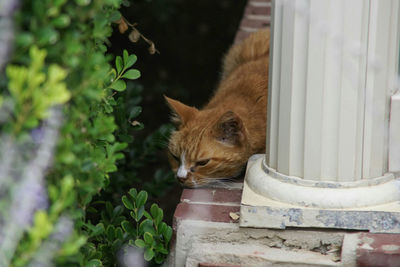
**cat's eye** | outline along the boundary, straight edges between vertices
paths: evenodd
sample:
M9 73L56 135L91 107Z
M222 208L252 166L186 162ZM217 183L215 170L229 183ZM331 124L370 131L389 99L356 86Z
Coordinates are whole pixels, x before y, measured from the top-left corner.
M205 159L207 160L198 161L196 162L196 166L204 166L211 160L209 159Z

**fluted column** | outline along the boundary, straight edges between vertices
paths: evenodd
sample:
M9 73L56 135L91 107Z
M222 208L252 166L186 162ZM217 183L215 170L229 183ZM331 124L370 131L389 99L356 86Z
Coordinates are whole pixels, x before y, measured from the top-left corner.
M248 164L243 201L252 201L258 205L263 198L297 206L327 209L341 209L364 208L400 201L400 181L388 166L396 166L396 159L388 157L397 149L389 146L390 138L390 123L398 125L400 121L396 122L390 121L391 99L398 87L399 33L399 0L275 0L273 6L270 80L269 89L267 144L265 156L251 159ZM245 196L246 192L259 196Z
M393 93L393 80L396 76L398 55L397 37L398 19L398 1L335 0L312 0L308 1L275 1L273 49L270 94L269 120L267 159L267 165L284 174L313 180L352 181L381 176L387 171L387 130L388 126L390 97Z

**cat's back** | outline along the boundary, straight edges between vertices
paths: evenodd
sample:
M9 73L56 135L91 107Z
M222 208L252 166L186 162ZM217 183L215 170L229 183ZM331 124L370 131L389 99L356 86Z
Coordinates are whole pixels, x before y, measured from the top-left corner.
M253 109L258 107L264 109L266 105L267 97L268 73L269 51L269 45L270 33L269 29L264 29L252 34L241 43L233 45L226 55L223 62L223 71L221 81L213 97L206 108L212 108L220 105L239 106L247 105Z
M230 48L224 60L223 67L223 73L221 81L214 95L205 108L213 111L216 117L228 111L232 111L239 116L243 124L248 137L251 154L256 153L262 153L265 147L266 112L268 89L269 36L269 29L256 32L242 42Z
M229 50L224 59L223 64L223 69L222 80L226 79L234 71L239 67L249 62L256 61L259 59L268 59L269 51L270 36L270 32L269 28L267 28L256 32L247 37L244 41L238 44L233 45ZM264 60L263 64L267 65L269 60Z

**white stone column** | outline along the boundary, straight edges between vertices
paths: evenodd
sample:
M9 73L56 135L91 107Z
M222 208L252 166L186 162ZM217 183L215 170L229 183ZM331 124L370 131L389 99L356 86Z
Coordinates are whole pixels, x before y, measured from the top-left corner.
M244 189L241 212L241 226L270 227L303 226L363 229L379 232L400 232L400 226L391 226L383 231L381 226L368 226L368 223L376 222L376 216L390 216L394 220L400 220L400 181L388 166L400 166L394 157L389 158L397 148L389 147L389 134L389 124L400 125L400 121L390 121L390 101L397 89L400 26L399 21L400 2L395 0L276 0L273 5L268 118L266 157L255 157L249 160ZM301 222L292 218L286 213L290 209L299 209L297 216L303 218ZM367 222L354 224L352 216L362 218ZM328 217L321 218L321 212L328 212ZM376 212L368 218L367 210ZM271 208L278 218L271 217ZM334 225L325 222L334 220ZM337 221L340 216L343 221ZM303 216L308 218L306 223Z

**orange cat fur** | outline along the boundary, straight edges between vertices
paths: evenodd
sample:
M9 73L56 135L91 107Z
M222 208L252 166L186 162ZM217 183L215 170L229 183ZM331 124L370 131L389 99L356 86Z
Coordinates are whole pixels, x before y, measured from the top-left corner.
M178 130L172 133L169 143L169 157L172 168L181 184L187 187L197 187L223 179L231 179L241 174L249 157L253 154L265 152L266 115L268 74L269 40L270 33L268 28L251 35L241 43L231 47L224 59L222 77L218 87L208 104L201 110L191 107L171 98L165 97L174 114L173 120L178 126Z

